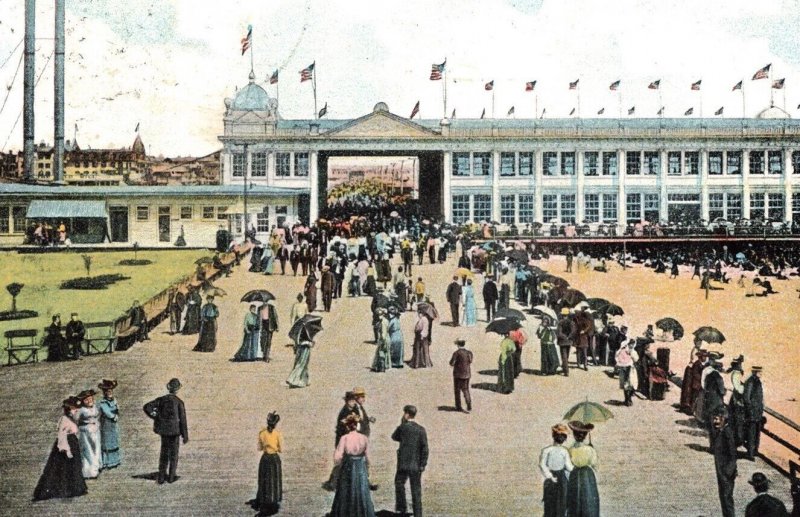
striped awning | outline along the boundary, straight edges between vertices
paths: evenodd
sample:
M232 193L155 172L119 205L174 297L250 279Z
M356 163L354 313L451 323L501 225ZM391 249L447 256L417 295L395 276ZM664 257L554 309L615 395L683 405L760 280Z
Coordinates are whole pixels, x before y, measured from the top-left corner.
M107 218L106 202L102 201L92 200L88 201L66 200L32 200L28 208L26 216L29 219L75 218Z

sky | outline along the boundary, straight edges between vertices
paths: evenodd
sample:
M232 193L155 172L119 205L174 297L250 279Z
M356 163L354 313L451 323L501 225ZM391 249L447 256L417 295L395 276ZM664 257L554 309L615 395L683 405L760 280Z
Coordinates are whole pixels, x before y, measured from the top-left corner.
M690 107L696 116L712 117L721 106L726 117L743 116L742 93L731 88L742 79L747 117L770 105L770 80L786 78L784 90L774 90L774 103L798 118L800 98L800 0L514 0L252 0L221 2L214 0L75 0L66 2L66 138L75 134L81 147L128 147L133 143L137 123L149 155L204 155L220 148L224 99L249 82L250 54L241 56L240 42L249 24L253 26L253 64L257 82L278 98L280 115L287 119L306 119L315 116L311 82L300 83L299 70L316 63L318 109L328 102L328 118L349 120L369 113L377 102L386 102L392 112L407 118L418 100L421 119L443 118L443 81L429 81L431 65L447 60L447 117L456 109L456 118L478 118L484 108L488 117L505 118L513 105L515 118L532 118L546 109L546 118L568 117L573 108L583 117L627 117L628 109L635 106L635 117L653 117L662 105L666 116L682 117ZM0 117L0 151L19 150L22 145L22 40L24 32L24 1L0 0ZM53 82L53 2L38 0L37 5L37 36L36 141L52 142ZM771 62L771 79L751 81L753 73ZM279 90L266 82L276 68L279 72ZM525 82L537 80L535 91L525 93ZM661 79L660 91L647 89L648 83ZM690 84L701 79L701 91L691 91ZM620 79L619 91L610 91L609 84ZM486 92L484 83L494 80L494 91ZM570 91L569 82L579 79L579 89Z

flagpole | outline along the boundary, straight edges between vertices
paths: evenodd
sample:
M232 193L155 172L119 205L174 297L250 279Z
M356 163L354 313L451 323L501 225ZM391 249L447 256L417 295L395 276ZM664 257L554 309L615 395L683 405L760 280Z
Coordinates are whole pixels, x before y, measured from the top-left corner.
M577 104L577 115L579 119L581 116L580 111L581 113L580 104L580 83L578 82L576 86Z
M314 101L314 115L315 119L318 119L317 103L316 86L316 71L315 62L313 62L312 77L312 86Z
M661 113L660 117L663 118L664 116L664 109L660 84L659 82L658 92L659 106L659 110Z
M253 47L252 37L251 35L250 49L249 47L251 59L251 73L254 73L254 66Z
M770 107L774 107L774 90L772 82L772 72L771 65L767 73L767 77L770 90Z
M495 117L495 93L494 84L492 84L492 117L491 117L494 121Z
M280 79L278 76L278 80L276 82L276 102L278 106L278 108L280 108L279 95L279 91Z
M622 110L621 105L622 107L622 101L621 90L619 86L617 87L618 101L618 118L621 119L622 117Z
M538 116L538 93L535 92L534 94L535 100L535 109L534 118L535 120Z
M743 85L740 89L742 98L742 109L743 107L742 115L742 119L746 118L746 110L745 97L744 88Z
M447 91L446 87L447 83L447 68L446 65L443 74L443 87L442 85L443 91L443 118L447 118ZM446 63L447 59L446 57L444 62Z
M701 89L697 91L700 97L699 102L699 117L702 118L703 116L703 105L702 86Z

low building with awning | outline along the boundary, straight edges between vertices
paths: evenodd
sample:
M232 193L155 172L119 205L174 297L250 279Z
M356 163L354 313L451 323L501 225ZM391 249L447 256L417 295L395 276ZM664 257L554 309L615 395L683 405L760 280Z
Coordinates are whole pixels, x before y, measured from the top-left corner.
M57 228L63 223L71 242L80 244L89 243L96 244L104 242L108 236L108 214L105 201L95 200L67 200L33 199L27 208L26 219L34 224L43 223L48 223Z

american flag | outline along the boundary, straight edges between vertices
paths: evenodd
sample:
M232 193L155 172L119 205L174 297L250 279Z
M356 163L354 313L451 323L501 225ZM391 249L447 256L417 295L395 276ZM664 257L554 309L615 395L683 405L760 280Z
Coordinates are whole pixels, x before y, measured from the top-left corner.
M310 65L304 69L300 71L300 81L301 83L308 80L312 80L314 76L315 62Z
M494 82L493 80L485 84L485 87L484 87L486 91L491 91L493 90Z
M276 69L271 76L269 80L269 84L274 84L278 83L278 79L279 73L278 69Z
M241 52L243 56L248 49L249 49L252 43L252 25L248 25L247 33L245 37L241 39Z
M733 86L732 91L740 90L742 89L743 81L740 80L740 81Z
M715 116L719 116L723 114L724 108L725 107L721 107L715 112Z
M689 116L693 114L693 107L690 107L690 108L686 110L684 114L685 116Z
M430 76L430 80L441 80L443 72L444 72L446 63L446 58L443 63L439 64L432 64L431 72Z
M610 87L609 85L610 90L614 91L618 90L621 81L619 80L617 80L610 84Z
M660 79L652 82L648 85L648 89L652 89L656 90L659 89L660 85Z
M695 91L699 91L700 89L701 84L702 80L699 80L691 84L691 90Z
M525 91L533 91L535 88L537 81L533 80L535 81L526 82L525 85Z
M784 88L785 78L780 78L782 79L774 80L771 88L776 89L782 89Z
M760 69L753 75L752 80L756 80L768 78L768 75L771 68L771 63L767 65Z
M510 116L514 114L515 112L515 108L513 105L508 111L507 116Z
M579 81L579 79L577 79L573 82L570 82L569 84L569 88L570 90L574 90L577 89Z
M604 107L599 110L598 110L597 114L600 115L604 114Z
M634 114L635 112L635 106L632 106L632 107L628 109L628 114L629 116Z
M409 119L411 119L419 113L420 103L418 100L413 108L410 116Z

